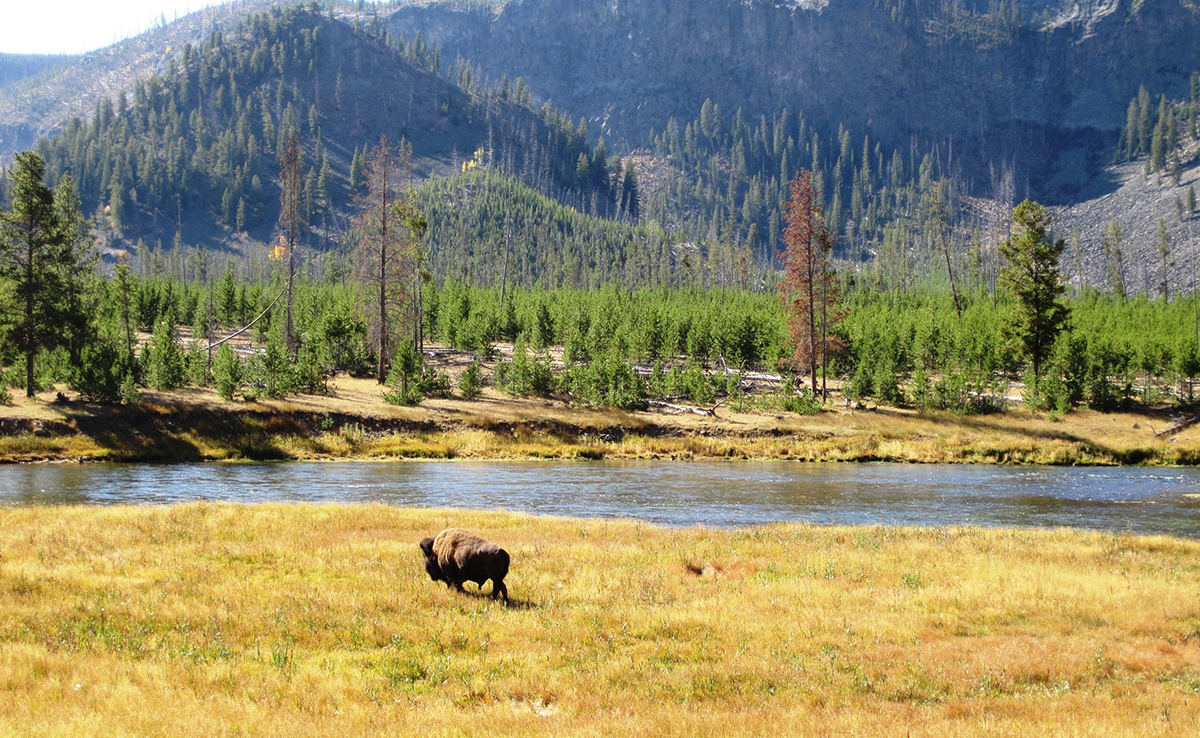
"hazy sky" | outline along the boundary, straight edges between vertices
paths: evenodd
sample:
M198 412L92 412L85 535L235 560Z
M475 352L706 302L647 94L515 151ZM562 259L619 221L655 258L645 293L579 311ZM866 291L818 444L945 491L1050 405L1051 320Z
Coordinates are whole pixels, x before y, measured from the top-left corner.
M221 4L228 0L0 0L0 52L19 53L77 53L103 47L156 26L164 19L168 22L204 7Z

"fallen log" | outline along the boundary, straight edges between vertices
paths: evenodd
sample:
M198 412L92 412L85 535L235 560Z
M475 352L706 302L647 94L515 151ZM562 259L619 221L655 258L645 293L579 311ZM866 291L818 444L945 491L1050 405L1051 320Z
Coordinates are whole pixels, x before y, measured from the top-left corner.
M1200 416L1193 416L1189 417L1180 417L1173 419L1172 425L1160 432L1154 434L1155 439L1156 438L1174 434L1199 422L1200 422Z
M692 413L704 416L716 416L716 409L724 403L718 403L711 408L704 408L680 405L657 399L648 399L647 404L654 407L662 407L680 413Z

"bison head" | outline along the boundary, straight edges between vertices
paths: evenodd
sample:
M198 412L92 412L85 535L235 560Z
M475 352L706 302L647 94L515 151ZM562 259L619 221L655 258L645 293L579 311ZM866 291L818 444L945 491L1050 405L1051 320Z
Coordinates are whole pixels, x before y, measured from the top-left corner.
M433 581L446 581L446 580L433 549L434 538L427 537L418 542L424 556L425 570Z

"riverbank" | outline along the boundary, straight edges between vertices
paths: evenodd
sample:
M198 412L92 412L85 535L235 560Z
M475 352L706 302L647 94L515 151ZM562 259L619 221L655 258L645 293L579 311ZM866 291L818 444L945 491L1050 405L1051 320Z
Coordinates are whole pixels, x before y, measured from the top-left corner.
M1173 539L1063 531L772 526L740 530L662 529L634 522L543 518L504 513L405 509L383 506L189 504L163 507L37 507L1 509L0 513L0 735L346 735L415 734L960 735L1194 734L1200 717L1200 544ZM510 608L470 591L459 594L425 576L416 541L450 524L475 529L511 552Z
M1154 434L1170 426L1169 409L1104 414L1082 409L1056 418L1032 413L1020 406L994 415L969 416L881 407L862 409L832 407L814 416L719 407L714 416L583 408L548 399L511 398L489 389L479 400L429 399L413 409L386 405L375 382L342 377L335 382L332 396L294 396L281 401L227 402L209 388L145 393L141 402L127 406L101 406L74 401L56 402L53 390L30 402L19 396L12 406L0 407L0 462L53 461L165 461L311 459L471 458L483 459L706 459L729 458L952 463L1119 464L1193 465L1200 462L1200 425L1163 438Z

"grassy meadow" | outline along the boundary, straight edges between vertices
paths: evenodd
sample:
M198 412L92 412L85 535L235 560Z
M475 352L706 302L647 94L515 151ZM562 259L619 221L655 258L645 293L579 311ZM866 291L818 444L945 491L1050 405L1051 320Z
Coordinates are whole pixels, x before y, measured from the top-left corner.
M0 511L0 735L76 736L543 735L1195 735L1200 721L1200 542L1067 531L769 526L742 530L664 529L629 521L583 521L512 514L367 506L189 504L163 507L11 508ZM450 524L471 528L505 547L513 555L508 608L473 590L459 594L426 579L416 541Z

